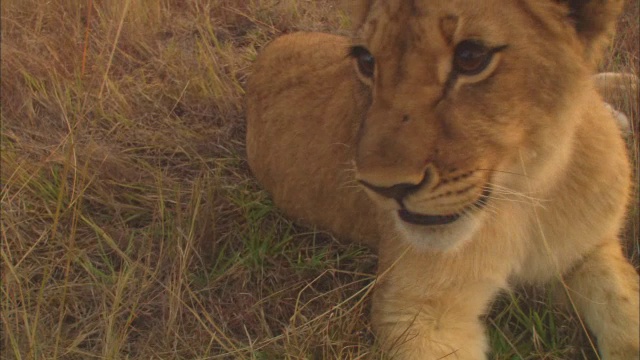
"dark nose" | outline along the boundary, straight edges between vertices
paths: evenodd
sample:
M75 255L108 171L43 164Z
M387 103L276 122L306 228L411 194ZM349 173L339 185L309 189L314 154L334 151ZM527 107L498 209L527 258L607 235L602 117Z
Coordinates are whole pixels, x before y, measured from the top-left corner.
M398 184L388 187L383 187L374 185L363 180L358 180L361 184L370 190L384 197L396 200L402 207L402 199L421 188L425 184L430 183L432 176L431 171L431 167L428 167L425 172L422 180L419 184L403 183Z

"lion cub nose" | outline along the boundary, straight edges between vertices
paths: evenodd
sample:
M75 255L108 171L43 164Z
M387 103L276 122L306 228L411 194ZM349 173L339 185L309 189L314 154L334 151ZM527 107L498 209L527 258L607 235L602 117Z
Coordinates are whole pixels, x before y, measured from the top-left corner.
M398 182L397 184L389 186L382 186L375 183L375 177L368 178L366 177L358 177L358 182L368 189L386 198L393 199L401 203L402 199L408 195L424 187L428 187L436 181L436 172L432 166L428 166L422 174L422 176L419 181L409 182Z

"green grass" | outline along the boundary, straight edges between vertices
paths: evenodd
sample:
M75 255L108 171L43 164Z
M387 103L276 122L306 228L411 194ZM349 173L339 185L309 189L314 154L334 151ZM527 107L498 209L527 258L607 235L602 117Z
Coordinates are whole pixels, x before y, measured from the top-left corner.
M347 359L382 358L369 325L370 298L377 257L361 246L341 243L327 234L293 224L281 215L250 175L244 153L243 87L260 47L280 34L303 29L347 33L348 19L334 1L289 0L151 1L2 0L1 92L1 248L2 266L0 351L6 359ZM541 359L595 358L585 335L572 313L556 307L545 291L537 289L523 289L498 299L487 322L496 359ZM626 16L606 68L638 73L637 8ZM617 106L632 117L635 131L629 140L635 162L638 158L638 104L633 100ZM640 252L637 241L629 241L629 256L637 266ZM639 223L630 222L627 239L638 239ZM629 218L637 220L637 205Z

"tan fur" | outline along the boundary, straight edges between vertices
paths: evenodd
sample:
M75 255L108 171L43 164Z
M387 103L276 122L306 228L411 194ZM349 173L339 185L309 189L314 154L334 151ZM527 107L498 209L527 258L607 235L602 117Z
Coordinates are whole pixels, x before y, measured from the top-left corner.
M594 76L594 83L598 92L602 95L603 99L608 103L607 106L616 120L623 134L629 136L632 134L632 127L628 118L625 114L615 109L619 108L629 108L630 103L638 100L638 77L629 73L615 73L607 72L598 74Z
M638 77L629 73L619 73L605 72L594 75L594 82L597 90L602 96L605 101L615 106L620 106L634 100L638 93Z
M488 350L480 317L498 291L514 283L562 282L581 316L596 335L603 360L639 358L638 274L624 258L618 239L630 193L630 167L621 135L589 76L621 5L618 1L571 1L572 11L559 2L534 0L441 1L367 1L357 2L354 18L357 28L353 39L314 33L291 34L274 41L260 55L247 88L247 154L252 171L285 213L302 222L378 248L380 274L373 304L373 324L381 342L399 359L483 359ZM507 47L483 73L447 84L453 46L468 37ZM452 224L427 226L409 224L398 218L399 203L358 185L358 179L380 188L412 183L415 187L400 200L409 211L422 215L466 214ZM350 45L365 45L377 59L374 81L361 81L347 52ZM473 207L485 187L493 189L487 205L480 210Z

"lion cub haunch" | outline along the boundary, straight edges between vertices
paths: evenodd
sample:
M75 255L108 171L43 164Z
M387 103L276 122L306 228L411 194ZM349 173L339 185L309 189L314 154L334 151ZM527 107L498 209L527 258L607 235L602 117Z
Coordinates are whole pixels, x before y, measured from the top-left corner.
M258 59L247 87L247 155L252 172L284 212L300 221L378 247L380 276L373 298L372 321L380 342L397 359L483 359L489 351L481 317L496 294L516 282L537 283L562 281L578 312L596 336L602 359L638 359L639 351L638 275L623 255L617 236L623 224L631 186L629 160L618 128L594 87L591 74L621 8L621 1L488 0L481 2L455 1L381 1L355 1L354 21L357 26L352 39L318 33L302 33L283 36L266 47Z
M331 231L340 237L363 242L375 248L379 237L376 207L355 182L353 169L354 147L359 121L369 101L366 87L358 81L348 57L349 39L338 36L315 33L298 33L282 37L269 44L256 61L247 88L246 102L247 110L247 151L249 164L256 178L269 191L277 206L290 216L303 223Z

